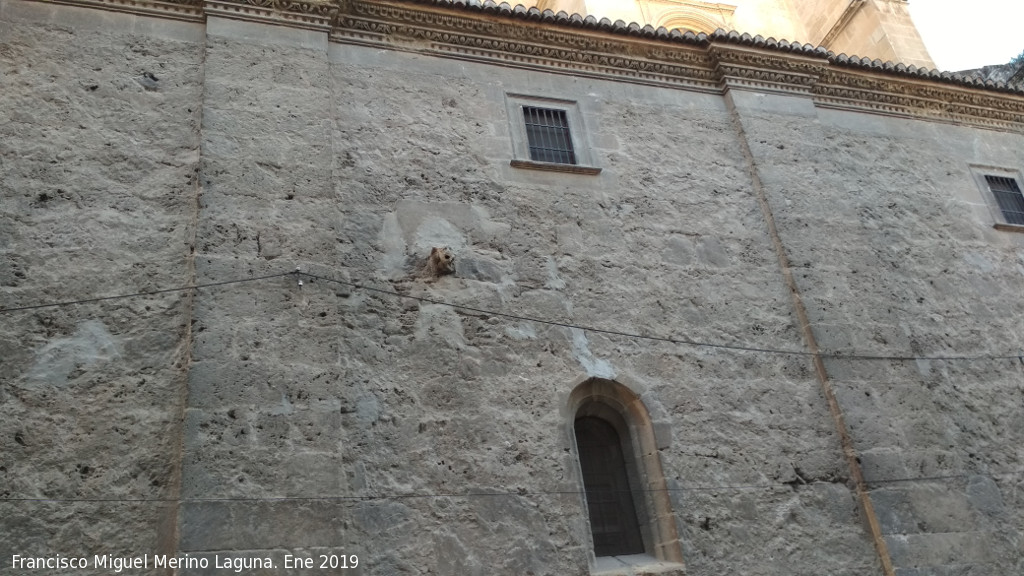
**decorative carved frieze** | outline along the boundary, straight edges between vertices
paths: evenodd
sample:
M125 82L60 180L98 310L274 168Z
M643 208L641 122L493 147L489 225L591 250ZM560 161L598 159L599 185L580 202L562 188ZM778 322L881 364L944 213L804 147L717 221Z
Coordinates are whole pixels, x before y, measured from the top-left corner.
M827 66L827 60L810 58L802 56L782 55L744 47L711 45L709 52L714 58L716 74L720 82L730 89L740 89L790 93L809 93Z
M779 71L798 74L802 76L818 76L824 73L828 66L827 59L779 53L740 46L720 45L712 45L708 50L718 65L726 64L745 67Z
M823 107L855 110L958 123L1018 132L1024 132L1024 97L922 80L885 77L857 70L832 69L823 74L813 91L816 104Z
M202 0L47 0L49 3L88 7L171 19L200 22L205 19L202 6Z
M338 12L338 4L333 0L204 0L203 7L205 14L231 18L326 31L330 30Z
M681 86L704 91L720 91L713 72L707 65L707 57L690 47L667 49L655 43L616 38L605 34L581 33L566 29L500 21L494 19L462 17L439 11L414 9L409 6L368 2L352 2L349 10L341 16L332 34L333 41L378 44L400 49L416 49L401 40L416 40L433 52L464 58L475 58L574 73L618 78L642 83Z
M820 106L959 123L1024 133L1024 94L999 86L985 88L951 74L833 55L820 48L719 31L709 35L693 35L596 20L490 3L449 3L438 0L417 2L402 0L48 0L60 3L202 22L206 15L263 22L328 32L332 42L366 44L399 50L427 52L433 55L713 93L731 89L767 91L807 96Z

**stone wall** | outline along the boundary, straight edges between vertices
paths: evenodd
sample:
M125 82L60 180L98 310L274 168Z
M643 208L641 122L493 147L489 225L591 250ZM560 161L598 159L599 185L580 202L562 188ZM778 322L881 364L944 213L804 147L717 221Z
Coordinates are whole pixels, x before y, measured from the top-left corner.
M84 9L4 0L0 5L0 206L0 280L4 308L154 290L189 284L198 187L200 102L203 91L203 28L198 25ZM0 398L4 415L0 422L0 551L7 571L13 555L74 554L79 552L123 554L174 550L181 443L180 425L189 348L190 295L169 293L142 298L94 302L5 313L0 324Z
M291 278L246 291L197 295L195 361L191 375L185 476L186 497L383 496L366 502L211 503L184 507L181 548L195 554L237 548L255 556L281 549L346 546L377 573L577 573L588 565L589 536L581 515L576 465L570 453L565 406L573 386L593 375L623 380L642 396L671 441L662 452L692 573L740 570L762 547L799 539L808 526L766 520L779 506L810 515L843 549L853 575L874 561L857 524L828 415L804 360L764 359L636 341L478 314L313 281L299 289ZM271 48L245 46L267 28L237 24L210 49L204 123L204 190L197 264L201 280L268 272L291 266L404 294L575 324L710 341L728 337L758 346L801 345L728 113L720 98L556 76L338 45L323 53L298 44ZM512 139L504 101L508 92L578 101L600 176L525 171L508 166ZM243 102L273 93L261 80L297 60L310 72L269 104L270 114L218 133ZM430 282L419 275L422 260L434 245L452 246L458 274ZM793 494L794 468L834 482ZM215 69L219 49L226 55L249 55L263 74L239 75L255 67L235 59ZM720 487L764 482L767 477L780 487L750 494ZM257 194L260 170L288 175ZM210 99L222 85L234 87L232 110L218 111L228 99ZM815 562L816 550L803 548L781 562ZM230 163L213 149L222 136L231 140ZM308 130L318 133L308 146L294 146ZM751 407L748 397L777 399ZM689 495L688 483L711 489ZM738 552L721 557L723 541ZM466 497L511 491L524 495ZM793 419L809 427L788 430Z
M421 39L394 36L389 46L330 41L327 31L213 17L190 23L12 0L0 0L0 65L15 97L0 102L4 249L3 308L301 271L305 274L165 294L4 314L0 475L4 480L0 548L6 568L12 555L186 553L193 558L272 557L283 574L283 554L355 553L361 574L587 574L594 563L571 427L570 393L592 377L619 382L638 395L648 410L685 568L666 568L677 574L883 574L882 568L794 302L805 304L812 336L827 353L906 356L1017 355L1022 235L995 229L970 165L1022 169L1022 134L816 107L811 97L729 84L723 94L435 56ZM826 383L834 388L897 575L1020 572L1021 362L825 358ZM599 175L515 169L509 98L525 96L575 102L580 140ZM434 279L424 268L434 246L451 247L457 273ZM780 354L673 343L664 338L797 352ZM796 299L785 279L769 216L795 279ZM661 341L582 330L573 325L653 336Z
M738 98L742 124L750 139L755 163L775 213L815 335L825 350L854 350L866 355L949 356L1015 355L1022 331L1013 319L1023 311L1010 286L1020 283L1023 236L993 229L993 218L970 172L970 165L1017 167L1024 165L1020 136L969 130L959 127L818 110L795 98ZM1021 457L1019 423L1024 414L1019 406L1021 366L1019 360L883 361L839 359L827 361L898 574L1005 573L1019 572ZM813 158L834 158L825 170Z

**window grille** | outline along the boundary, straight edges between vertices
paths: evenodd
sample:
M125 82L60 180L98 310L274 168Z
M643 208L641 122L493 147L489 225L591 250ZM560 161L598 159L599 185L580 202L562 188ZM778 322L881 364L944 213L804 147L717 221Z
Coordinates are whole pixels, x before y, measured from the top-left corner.
M594 545L595 557L643 554L644 547L632 492L630 488L628 474L620 436L612 425L602 419L593 417L583 417L575 421L575 431Z
M1014 178L990 175L986 175L985 179L1007 223L1017 225L1024 225L1024 197L1017 182Z
M548 162L562 164L573 164L577 163L572 143L566 111L562 110L527 106L522 106L528 142L530 159L539 162Z

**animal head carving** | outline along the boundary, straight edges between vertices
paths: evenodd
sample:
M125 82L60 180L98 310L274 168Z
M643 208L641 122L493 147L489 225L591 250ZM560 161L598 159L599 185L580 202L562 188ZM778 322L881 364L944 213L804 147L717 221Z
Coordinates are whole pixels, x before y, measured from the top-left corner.
M443 248L433 247L430 254L428 261L429 270L436 276L453 274L455 271L455 257L450 248L446 247Z

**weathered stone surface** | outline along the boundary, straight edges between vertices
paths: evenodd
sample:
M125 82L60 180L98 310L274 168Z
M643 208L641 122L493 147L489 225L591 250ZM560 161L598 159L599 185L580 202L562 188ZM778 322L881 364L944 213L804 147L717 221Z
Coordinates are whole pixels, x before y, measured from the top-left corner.
M197 558L273 557L333 551L358 555L363 574L587 574L594 563L568 404L573 387L593 377L621 382L641 400L650 418L650 454L662 467L687 575L880 574L832 417L809 357L673 343L664 339L805 352L807 348L755 188L761 183L815 335L827 353L912 356L1012 354L1021 337L1021 235L994 230L968 164L1024 167L1021 135L818 108L809 97L737 91L722 95L438 58L410 40L398 51L329 41L327 33L209 16L204 25L0 0L0 67L9 97L0 103L1 279L6 307L302 271L306 273L199 290L5 314L1 334L0 457L3 497L59 500L0 502L0 554L181 552ZM825 359L898 574L1017 573L1020 556L1022 425L1017 361ZM592 175L513 169L509 93L575 101L585 128L578 135L602 171ZM423 274L432 247L449 247L457 259L454 275ZM575 326L661 338L634 338Z
M836 352L917 356L1016 354L1012 342L1020 342L1020 301L1004 288L1020 282L1020 235L993 232L990 214L971 209L985 202L969 173L969 164L1024 166L1020 137L999 133L980 135L955 126L926 125L896 119L862 124L850 114L830 113L813 122L741 108L740 115L790 257L798 268L796 278L822 346ZM1017 388L1018 369L1009 360L884 362L844 360L827 363L840 388L840 400L865 470L894 561L901 574L998 573L1015 570L1020 556L1007 551L1019 541L1020 510L1011 513L1000 504L1000 487L1015 485L1022 455L1020 431L1013 426L1021 417L1019 404L1004 399ZM813 159L840 157L824 171ZM784 151L770 144L785 141ZM913 481L921 477L937 477L931 481Z
M194 224L203 47L201 27L94 11L4 0L0 7L0 187L0 256L4 307L74 300L180 286L190 281L187 263ZM12 555L152 553L174 547L174 505L163 500L176 498L189 308L188 293L169 293L149 297L31 310L3 315L0 385L0 487L2 497L40 499L0 502L0 553L8 570Z

